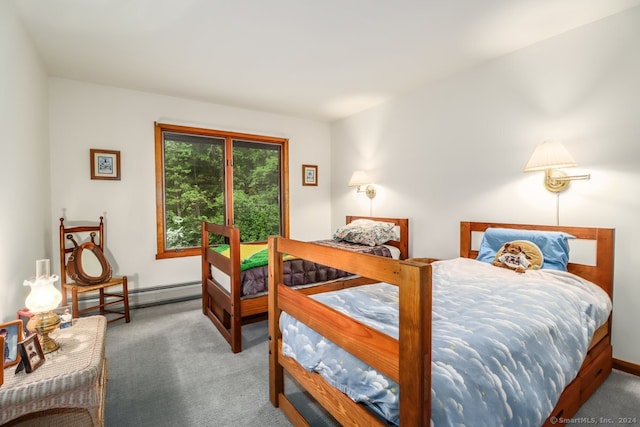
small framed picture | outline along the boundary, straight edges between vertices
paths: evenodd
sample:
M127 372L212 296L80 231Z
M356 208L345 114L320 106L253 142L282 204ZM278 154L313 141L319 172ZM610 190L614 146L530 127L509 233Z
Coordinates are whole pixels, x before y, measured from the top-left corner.
M30 320L34 315L34 314L30 312L27 308L24 308L17 311L17 319L18 319L22 320L23 324L23 336L25 337L29 335L31 334L28 330L28 323Z
M302 165L303 182L303 186L318 186L318 169L317 165Z
M36 334L32 334L18 344L18 349L21 356L21 363L27 373L30 373L36 369L45 362L45 357L38 338Z
M23 341L23 321L18 319L7 323L0 324L0 336L4 337L3 350L3 367L5 368L19 363L20 359L20 355L17 348L19 342Z
M4 360L4 343L5 341L3 336L0 336L0 359ZM3 383L4 381L4 368L2 369L0 369L0 387Z
M120 151L96 149L90 149L91 179L104 180L120 180Z
M56 315L60 318L60 323L59 328L64 329L72 326L72 314L70 306L63 306L53 310Z

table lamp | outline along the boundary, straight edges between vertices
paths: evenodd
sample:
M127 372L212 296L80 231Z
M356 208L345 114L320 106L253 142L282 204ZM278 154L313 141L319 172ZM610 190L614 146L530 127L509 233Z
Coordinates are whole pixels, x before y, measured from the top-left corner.
M60 278L56 275L50 275L50 259L44 259L42 260L36 260L36 276L32 280L24 280L24 286L31 286L31 290L25 301L25 305L34 316L29 321L26 328L31 332L36 332L40 340L42 349L45 354L57 350L59 346L48 334L59 326L60 322L59 316L52 311L59 306L62 299L62 294L53 284Z

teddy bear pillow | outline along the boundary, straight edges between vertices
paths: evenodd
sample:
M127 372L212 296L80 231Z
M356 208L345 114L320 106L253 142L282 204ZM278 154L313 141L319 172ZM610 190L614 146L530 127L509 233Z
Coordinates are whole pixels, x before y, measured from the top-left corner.
M506 242L497 252L494 260L493 265L514 270L519 273L523 273L528 269L540 269L544 262L544 258L540 249L535 243L525 240L514 240L516 241Z

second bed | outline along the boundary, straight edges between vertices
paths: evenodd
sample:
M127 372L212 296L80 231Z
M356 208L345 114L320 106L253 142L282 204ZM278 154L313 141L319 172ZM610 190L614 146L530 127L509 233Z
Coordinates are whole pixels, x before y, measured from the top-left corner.
M267 296L268 272L265 244L241 244L240 229L207 222L202 222L202 312L209 318L229 344L234 353L242 351L242 325L265 319L268 310ZM408 259L409 243L409 220L405 218L346 216L346 226L339 229L334 233L347 240L335 241L331 239L314 242L325 247L336 247L350 251L400 259ZM349 272L297 258L285 261L285 282L290 286L295 286L307 295L354 285L354 280L345 280L352 276ZM374 224L365 228L347 226L359 223ZM224 238L224 245L211 243ZM385 239L391 235L395 236L390 240Z

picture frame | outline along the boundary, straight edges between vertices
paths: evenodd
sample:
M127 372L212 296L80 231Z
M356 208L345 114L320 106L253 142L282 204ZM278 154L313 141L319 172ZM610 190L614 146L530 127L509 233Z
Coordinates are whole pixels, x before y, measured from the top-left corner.
M0 336L0 360L4 360L4 343L5 341L3 336ZM0 385L1 387L4 382L4 368L2 369L0 369Z
M35 315L29 311L28 308L23 308L17 311L17 317L15 318L22 320L23 324L23 338L31 334L28 330L28 323L30 319Z
M23 321L19 319L9 322L0 324L0 336L4 337L3 350L3 369L8 367L20 363L20 355L18 349L18 343L23 340Z
M18 344L18 348L21 358L21 364L27 373L31 373L45 362L45 357L39 340L37 334L32 334ZM17 373L20 369L19 366Z
M306 165L302 164L302 177L303 183L302 181L303 186L318 186L318 165Z
M72 326L72 309L70 305L65 305L67 306L62 306L55 309L52 311L60 318L60 322L59 328L64 329Z
M120 151L99 149L90 149L91 179L98 180L121 180L120 167Z

